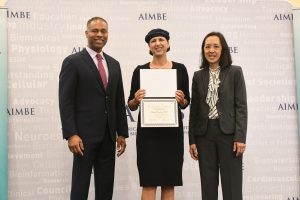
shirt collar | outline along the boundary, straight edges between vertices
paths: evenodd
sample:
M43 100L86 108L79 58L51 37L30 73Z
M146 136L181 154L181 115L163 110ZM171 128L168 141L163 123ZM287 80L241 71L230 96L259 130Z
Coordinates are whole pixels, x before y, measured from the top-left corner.
M215 69L211 69L213 68L209 67L209 71L212 73L216 73L220 72L220 66L219 66Z
M88 53L89 53L92 58L96 57L96 56L98 53L87 46L86 49ZM100 53L103 59L104 59L103 51L100 52Z

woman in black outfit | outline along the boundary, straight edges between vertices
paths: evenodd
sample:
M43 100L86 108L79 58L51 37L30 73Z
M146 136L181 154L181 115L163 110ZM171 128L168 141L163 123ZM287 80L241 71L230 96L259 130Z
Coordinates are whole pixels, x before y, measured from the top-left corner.
M187 71L183 64L171 61L167 59L167 53L170 49L169 42L169 34L167 31L160 29L153 29L146 35L145 40L149 46L150 53L153 57L151 62L139 66L134 70L132 78L130 95L128 101L128 105L131 110L137 110L141 101L145 95L145 90L140 87L140 69L177 69L177 91L174 91L174 95L178 103L179 110L178 111L179 127L161 127L149 128L141 127L140 120L140 115L138 121L136 147L137 145L137 163L140 180L140 185L143 187L142 192L142 200L154 200L156 195L156 190L157 186L161 186L161 200L174 200L174 186L182 186L182 175L184 140L182 119L182 115L180 109L184 109L188 106L190 101L189 90L189 81Z

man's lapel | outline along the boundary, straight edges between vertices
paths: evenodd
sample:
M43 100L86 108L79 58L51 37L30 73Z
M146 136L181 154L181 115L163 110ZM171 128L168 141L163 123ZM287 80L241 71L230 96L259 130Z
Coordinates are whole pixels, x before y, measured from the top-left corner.
M94 76L96 80L97 84L98 85L100 90L105 92L104 86L101 79L98 69L98 68L95 64L93 60L85 48L81 51L84 61L88 64L87 65Z

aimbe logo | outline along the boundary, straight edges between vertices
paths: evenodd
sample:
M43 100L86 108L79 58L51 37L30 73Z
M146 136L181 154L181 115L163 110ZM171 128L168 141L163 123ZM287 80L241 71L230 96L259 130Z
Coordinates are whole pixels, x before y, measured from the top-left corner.
M27 108L7 108L7 114L10 116L31 116L35 115L35 108L29 108L25 107Z
M139 13L138 20L147 21L163 21L167 20L167 13Z
M273 20L276 21L292 21L293 19L293 14L288 14L278 13L274 15Z
M7 10L7 18L22 19L30 19L31 17L31 13L28 11L13 11Z
M280 103L278 106L278 110L285 111L292 111L290 110L294 111L297 111L298 109L298 103L289 103L283 102L285 103Z

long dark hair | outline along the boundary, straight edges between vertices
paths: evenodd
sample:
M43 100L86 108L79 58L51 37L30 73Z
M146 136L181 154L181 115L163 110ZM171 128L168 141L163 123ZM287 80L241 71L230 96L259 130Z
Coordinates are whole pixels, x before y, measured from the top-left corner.
M221 45L222 49L219 63L221 68L229 66L232 64L232 61L228 45L225 39L225 38L222 33L218 32L209 32L211 33L207 34L203 40L201 49L202 49L201 55L202 57L201 62L200 69L209 67L209 63L205 57L204 52L204 47L206 39L211 36L217 36L220 40Z

